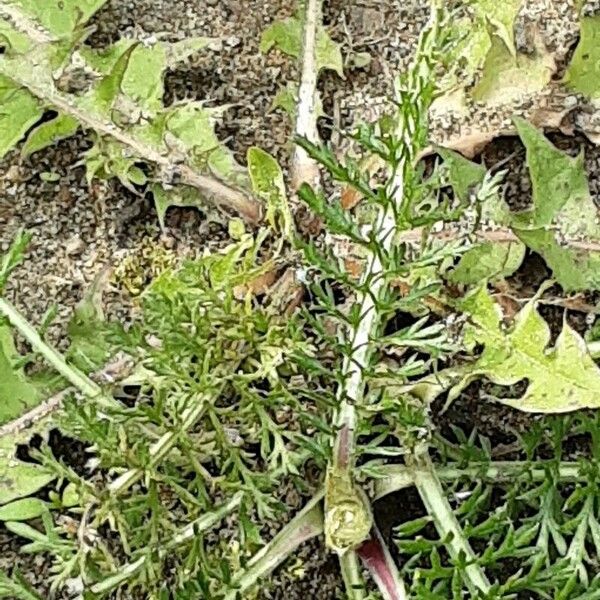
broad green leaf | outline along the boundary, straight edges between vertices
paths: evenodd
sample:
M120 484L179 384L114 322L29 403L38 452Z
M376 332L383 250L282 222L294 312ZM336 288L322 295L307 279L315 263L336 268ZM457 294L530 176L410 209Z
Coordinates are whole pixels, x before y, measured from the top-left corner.
M565 76L565 82L568 87L592 99L600 98L600 16L584 17L581 22L580 40Z
M518 236L528 247L543 257L545 262L551 270L554 278L566 292L571 292L589 290L600 290L600 252L573 245L568 245L558 237L556 232L551 229L540 228L532 230L514 229Z
M569 222L563 224L566 233L590 235L598 232L598 227L594 223L595 219L591 218L596 212L595 205L591 197L582 154L574 158L556 148L541 132L521 118L515 118L514 122L520 137L526 149L526 160L533 188L533 206L531 210L519 213L518 224L529 229L552 224L558 213L564 209Z
M209 171L224 180L244 188L248 188L248 179L246 171L236 162L232 152L220 142L215 132L216 119L222 111L222 108L215 109L207 108L198 103L188 103L170 110L166 119L166 126L165 141L168 146L178 147L187 154L191 154L193 164L200 170Z
M28 380L22 367L15 366L20 357L15 348L11 328L0 320L0 425L3 425L20 416L25 412L38 404L42 399L39 391L35 385Z
M0 521L24 521L36 518L49 510L48 504L39 498L23 498L4 505L0 507Z
M302 50L303 21L296 17L291 17L282 21L278 21L270 25L262 34L260 45L261 52L267 53L274 47L294 58L299 58ZM333 41L322 25L317 31L317 70L328 69L337 72L340 77L344 78L343 65L343 58L339 44Z
M465 202L469 200L471 191L482 183L486 173L486 170L484 166L473 162L465 158L460 154L454 151L443 148L438 148L437 151L444 161L444 166L448 177L448 181L452 187L454 193L460 201Z
M86 97L84 107L88 106L93 110L108 113L113 107L121 91L121 87L128 69L130 59L137 46L133 43L120 55L108 74L104 76L94 89Z
M0 18L0 40L3 46L7 46L7 52L25 53L32 48L32 41L24 34L18 31L8 22Z
M467 343L473 347L480 345L484 347L482 354L474 363L464 368L465 375L460 383L451 390L449 398L454 398L471 381L480 377L486 377L496 384L510 386L525 379L528 383L526 391L521 398L497 400L522 411L544 413L562 413L584 408L600 408L600 371L589 354L584 340L565 322L554 346L549 348L551 335L549 326L536 310L536 299L529 302L516 316L514 325L509 332L503 324L501 309L488 293L486 287L482 286L458 304L469 317L465 332Z
M102 295L107 282L108 271L103 271L95 278L90 288L85 293L83 298L75 308L73 315L67 327L67 331L70 343L66 356L69 362L85 373L91 373L107 363L110 356L110 344L107 338L104 325L104 315L102 307Z
M22 462L15 457L16 448L18 444L26 444L35 430L8 436L0 439L0 506L21 498L29 496L37 491L55 479L56 475L47 471L41 466L31 463Z
M487 54L480 79L470 92L470 96L476 101L492 105L507 104L530 94L543 90L549 83L556 68L553 57L541 48L532 57L520 54L515 57L503 39L494 34L491 39L491 46Z
M164 73L167 67L167 55L164 45L156 44L150 47L138 45L131 53L121 85L121 91L127 96L133 100L134 104L140 108L147 114L154 114L163 108L164 85L163 81Z
M247 154L247 163L253 190L256 195L266 203L266 219L273 229L282 231L286 237L290 238L293 231L293 219L287 198L283 172L276 159L258 147L251 147Z
M525 255L525 245L518 242L500 243L484 242L467 251L461 258L458 265L450 272L448 279L454 283L461 283L467 285L476 284L484 280L503 279L515 273L522 263Z
M58 115L57 117L38 126L30 133L22 148L22 155L27 156L54 144L63 139L70 137L76 133L79 127L78 121L72 117L67 115Z
M55 36L60 37L66 36L72 33L76 27L85 24L97 10L99 10L108 0L12 0L33 17L46 29Z
M485 280L501 279L512 275L522 263L525 253L525 246L518 241L506 242L483 242L470 249L463 255L455 268L449 273L448 278L451 282L469 285ZM456 152L442 148L437 150L444 160L448 178L456 196L463 202L468 202L472 193L483 181L487 170L481 165L472 162ZM479 223L483 226L496 228L510 223L510 210L500 195L493 195L477 207L479 211Z
M168 131L173 134L186 150L194 150L199 153L205 154L213 150L219 146L220 142L214 130L216 110L207 108L198 103L187 103L171 110L167 122Z
M590 193L582 155L573 158L554 147L537 129L519 118L514 122L527 151L527 162L533 187L533 208L515 215L512 225L515 232L521 240L544 258L556 279L565 290L600 289L600 253L594 247L600 246L600 226L598 222L598 211ZM585 248L587 242L592 248Z
M35 123L41 118L43 111L38 101L25 90L14 86L12 82L4 77L0 76L0 159L13 149Z

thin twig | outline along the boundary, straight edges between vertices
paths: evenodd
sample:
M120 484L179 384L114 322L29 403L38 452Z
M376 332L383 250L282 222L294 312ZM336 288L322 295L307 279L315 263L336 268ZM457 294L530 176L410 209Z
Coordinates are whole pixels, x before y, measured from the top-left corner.
M318 143L319 139L317 127L317 92L318 69L316 48L318 31L322 21L322 0L306 0L303 36L302 67L301 78L298 95L297 112L295 132L297 136L306 138L313 143ZM292 187L297 190L305 181L315 188L320 187L320 177L318 165L303 148L296 146L292 160Z

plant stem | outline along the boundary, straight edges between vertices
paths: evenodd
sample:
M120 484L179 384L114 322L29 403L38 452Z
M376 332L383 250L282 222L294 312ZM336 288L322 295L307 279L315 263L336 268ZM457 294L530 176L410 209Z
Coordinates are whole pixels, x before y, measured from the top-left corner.
M362 600L366 597L365 586L360 571L360 565L356 551L350 550L339 557L339 562L346 592L348 600Z
M462 477L471 480L507 481L524 472L526 473L526 477L534 481L542 481L546 479L548 473L542 468L536 468L530 469L531 463L523 461L496 461L489 463L483 463L479 465L471 464L467 467L461 467L454 465L447 465L434 467L438 479L442 481L454 481ZM412 469L403 465L386 465L379 468L383 476L374 480L374 496L376 500L394 492L415 485ZM574 481L586 479L578 463L565 461L558 464L558 477L565 481Z
M173 431L162 435L150 448L150 458L148 466L149 468L157 465L171 450L175 444L181 432L186 432L195 424L204 410L206 402L203 398L195 398L191 406L183 411L181 422L176 431ZM144 469L138 468L134 468L128 470L110 483L108 488L113 495L119 494L125 491L143 476Z
M187 542L218 523L226 516L232 512L241 504L243 497L243 492L238 492L228 501L213 511L197 519L188 525L169 542L159 550L159 557L164 558L169 550ZM134 562L123 566L118 572L91 587L91 591L96 594L107 592L129 579L133 576L142 568L150 557L146 555Z
M297 112L295 132L298 137L306 138L313 143L318 143L319 139L317 127L317 82L318 78L317 51L317 39L319 28L322 22L322 0L306 0L304 23L301 78L298 94ZM292 161L291 176L293 189L297 189L305 182L316 188L320 187L320 177L318 165L302 147L296 145Z
M361 560L372 576L385 600L406 600L406 594L405 587L397 567L377 527L374 525L371 538L363 543L356 551Z
M263 548L250 560L246 569L235 576L232 583L233 589L226 595L224 600L234 600L241 595L261 578L270 573L303 543L308 540L319 535L323 532L323 512L322 507L323 491L319 491L313 498L273 539L270 543Z
M464 573L467 586L474 598L480 592L485 595L489 594L490 584L484 572L476 563L476 556L471 548L449 503L428 453L412 457L410 466L412 470L414 482L428 512L431 516L441 539L446 540L446 545L452 558L468 563L464 568Z
M10 302L0 296L0 315L4 315L8 320L30 344L34 350L44 357L51 366L82 393L92 399L100 405L109 408L113 408L119 405L116 401L104 393L102 388L75 367L68 364L64 358L58 351L43 340L38 333Z

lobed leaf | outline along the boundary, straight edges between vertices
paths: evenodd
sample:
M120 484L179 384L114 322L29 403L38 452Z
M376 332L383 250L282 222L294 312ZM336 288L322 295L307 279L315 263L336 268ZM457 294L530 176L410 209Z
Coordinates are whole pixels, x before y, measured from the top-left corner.
M37 0L12 0L53 35L57 37L69 36L79 26L85 24L108 0L45 0L41 2Z
M503 324L501 311L483 285L459 303L459 307L470 317L466 330L466 337L471 346L482 345L484 349L480 357L471 365L466 367L463 379L451 390L449 398L454 398L471 381L479 377L486 377L496 384L508 386L527 379L527 389L521 398L497 400L522 411L546 413L562 413L584 408L600 408L600 370L589 354L584 341L566 322L554 346L549 348L551 336L549 326L536 309L536 299L529 302L517 315L512 330L507 332Z

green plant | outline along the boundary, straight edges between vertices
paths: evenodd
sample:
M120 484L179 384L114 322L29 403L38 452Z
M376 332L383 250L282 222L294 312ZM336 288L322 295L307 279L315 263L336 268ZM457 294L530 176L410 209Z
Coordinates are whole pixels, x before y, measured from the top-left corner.
M0 517L9 531L29 541L22 550L52 556L52 591L69 585L92 599L136 593L148 598L253 598L258 584L307 540L323 534L327 548L338 554L348 598L594 598L599 594L600 506L597 483L598 415L583 412L536 421L518 441L519 460L497 461L487 439L451 426L440 430L430 402L446 390L450 403L468 384L486 377L499 386L528 380L522 397L498 400L526 411L559 413L598 405L597 345L587 344L567 323L550 351L548 325L536 310L545 287L512 318L503 314L488 290L488 281L509 275L521 264L526 236L556 234L556 225L581 233L585 223L566 206L591 200L580 162L558 152L534 128L518 120L534 182L534 207L514 216L501 198L501 178L449 151L439 150L444 162L427 170L418 160L428 143L428 113L440 91L435 84L441 61L462 46L452 38L451 15L433 1L430 22L421 35L413 68L397 83L395 113L359 127L353 137L363 156L338 159L332 149L301 136L296 141L308 159L323 166L333 185L353 188L363 200L352 213L319 189L320 177L299 187L299 196L322 221L327 239L310 240L296 233L281 167L258 147L247 153L252 192L264 203L269 228L247 233L241 221L230 222L231 245L160 273L140 294L141 313L130 327L104 322L91 293L71 324L72 345L66 357L54 350L5 298L0 297L0 366L11 384L10 400L20 392L33 407L34 431L56 427L89 449L88 473L77 472L45 443L24 462L15 460L15 446L33 431L18 419L23 406L12 407L0 432L0 490L8 488L9 497L0 497ZM374 521L375 501L414 486L422 502L422 516L398 514L394 537L397 561ZM54 386L72 385L47 401L25 372L11 337L14 328L60 376ZM319 2L306 2L306 17L269 30L266 40L292 29L293 57L301 54L296 42L305 35L303 66L311 63L306 48L322 40ZM111 385L98 385L87 374L121 353L134 365L120 379L136 389L135 399L120 399ZM107 71L98 88L125 88L136 46L126 44L96 66ZM292 266L307 285L302 310L293 311L289 291L263 284ZM37 598L17 571L0 577L0 596ZM486 238L468 227L476 214L511 229L511 239ZM28 239L21 235L1 263L0 286L21 258ZM491 23L509 48L513 9L493 12ZM281 497L290 488L306 500L295 515ZM559 182L565 195L542 207L542 191ZM563 445L586 441L579 460L563 456ZM542 161L552 163L554 177L545 180L537 168ZM30 496L48 483L53 487L47 502ZM306 482L309 466L322 473L315 483ZM457 298L455 286L479 284ZM370 174L360 157L382 166ZM378 591L363 580L361 560ZM120 176L140 175L132 162ZM282 521L277 533L269 540L271 524ZM94 331L98 344L80 343ZM107 164L94 153L94 168ZM19 470L19 481L6 468Z

